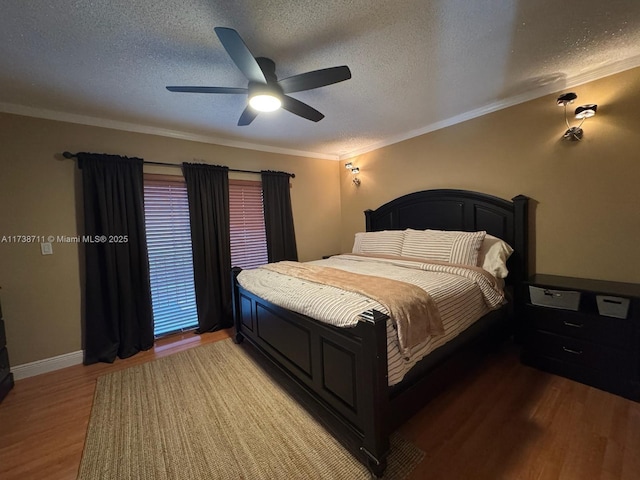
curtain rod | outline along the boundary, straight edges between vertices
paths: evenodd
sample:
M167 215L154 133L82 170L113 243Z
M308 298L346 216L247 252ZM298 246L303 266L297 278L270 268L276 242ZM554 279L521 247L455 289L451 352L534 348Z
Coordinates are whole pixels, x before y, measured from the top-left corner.
M182 165L178 164L168 163L162 162L146 161L142 160L144 164L161 166L177 168L181 168ZM229 168L229 172L249 173L256 174L260 174L263 172L249 170L235 169ZM62 157L69 159L77 158L77 154L66 151L62 153ZM290 176L291 178L295 178L295 174L286 172L282 172Z

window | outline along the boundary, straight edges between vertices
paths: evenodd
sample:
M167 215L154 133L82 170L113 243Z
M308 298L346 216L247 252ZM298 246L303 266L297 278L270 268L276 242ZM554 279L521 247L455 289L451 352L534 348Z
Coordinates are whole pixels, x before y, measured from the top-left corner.
M183 177L144 174L144 201L146 232L150 271L151 292L154 322L154 334L158 336L197 327L197 312L196 307L188 203L186 187Z
M196 328L197 324L192 249L190 231L188 201L186 186L183 177L145 174L144 196L145 218L155 336ZM229 180L230 229L230 240L232 265L248 269L267 263L266 237L261 182L253 181Z
M255 268L268 262L266 240L262 191L262 184L258 181L229 180L230 227L230 237L232 266L236 266L246 269Z

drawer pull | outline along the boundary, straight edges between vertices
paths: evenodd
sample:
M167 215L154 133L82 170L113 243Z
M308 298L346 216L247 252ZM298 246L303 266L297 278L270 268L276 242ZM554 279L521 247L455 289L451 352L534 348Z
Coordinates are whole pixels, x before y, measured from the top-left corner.
M570 349L566 347L563 346L562 349L566 352L576 355L580 355L584 352L581 351Z
M581 328L585 325L581 324L575 323L567 321L563 321L564 325L567 326L575 328Z

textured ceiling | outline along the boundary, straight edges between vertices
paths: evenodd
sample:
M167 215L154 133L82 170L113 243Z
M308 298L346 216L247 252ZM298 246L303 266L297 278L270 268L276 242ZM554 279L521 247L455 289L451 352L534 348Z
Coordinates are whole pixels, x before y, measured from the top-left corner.
M458 0L321 0L179 0L3 0L0 21L0 111L10 112L275 151L305 152L328 158L343 158L529 99L640 65L640 0L488 0L480 1ZM246 96L169 93L166 85L191 85L246 87L246 80L227 55L214 32L215 25L236 28L254 55L273 58L279 78L337 65L349 65L353 79L315 90L290 94L327 115L320 123L309 122L286 111L262 114L248 127L235 126L246 104Z

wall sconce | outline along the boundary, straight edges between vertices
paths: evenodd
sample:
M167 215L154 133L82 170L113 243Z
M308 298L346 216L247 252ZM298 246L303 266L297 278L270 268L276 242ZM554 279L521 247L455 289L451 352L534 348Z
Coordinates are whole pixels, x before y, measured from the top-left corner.
M359 167L354 167L352 163L353 162L345 163L345 167L349 170L350 170L353 175L356 175L360 173L360 171ZM352 181L353 181L354 185L359 186L361 183L360 179L356 176L355 176Z
M595 115L597 108L597 104L587 104L577 107L574 113L576 119L580 120L579 124L575 126L570 125L567 115L567 105L572 104L577 97L576 93L570 92L559 96L557 100L557 105L564 107L565 121L567 129L563 135L563 139L575 141L581 139L583 135L583 131L581 127L585 120Z

